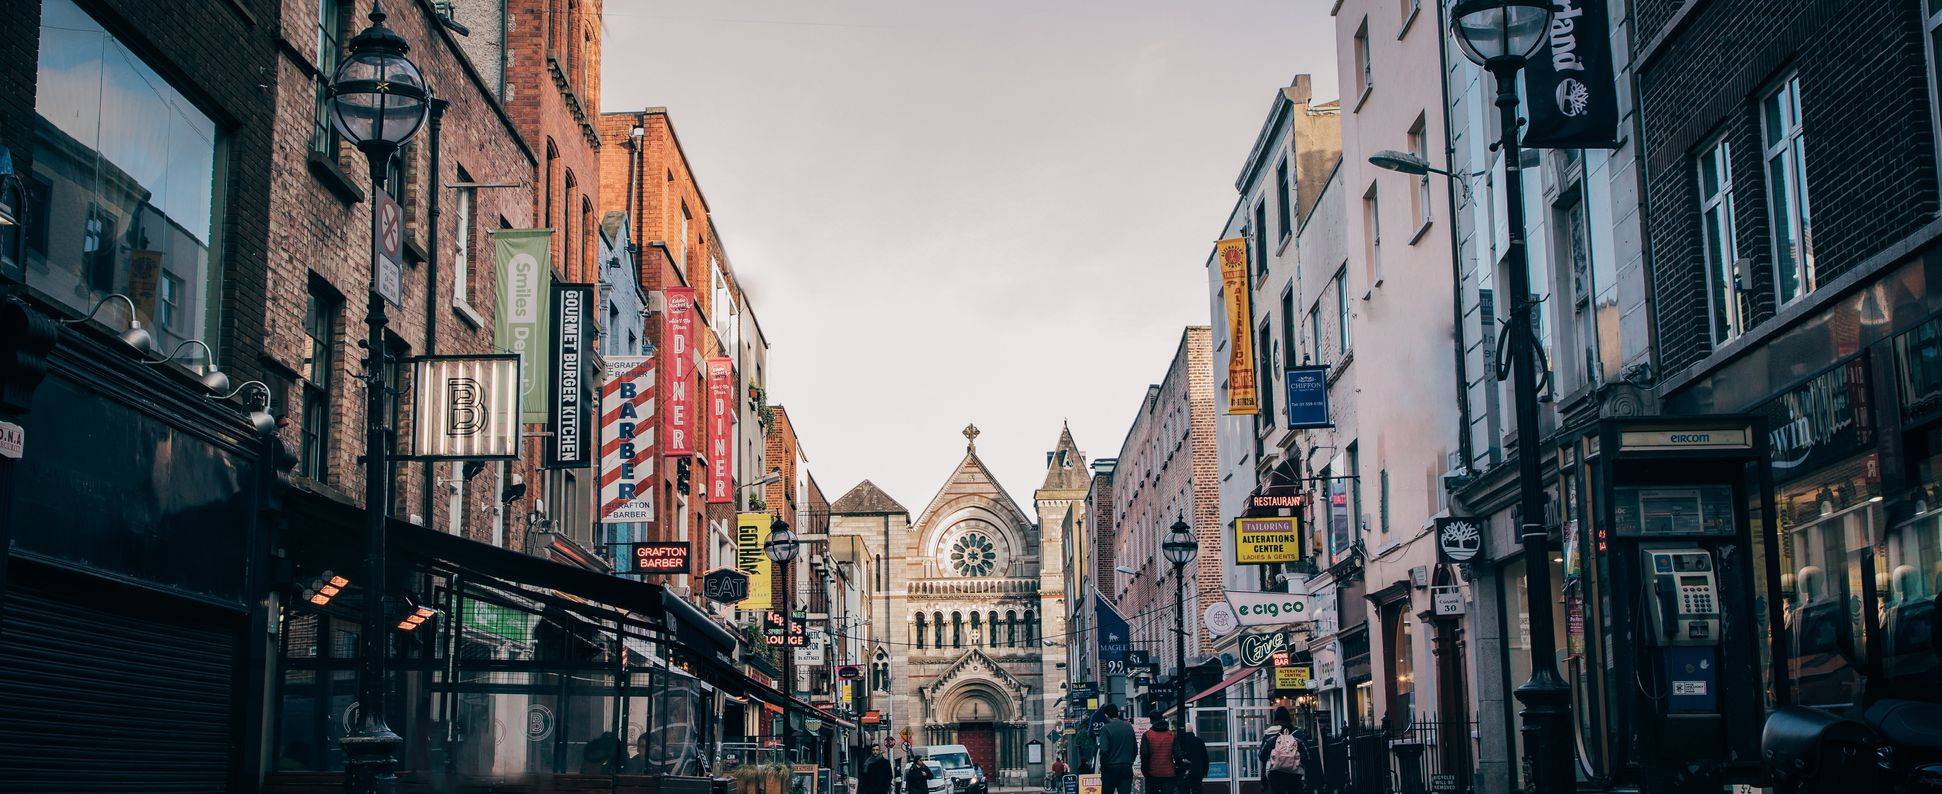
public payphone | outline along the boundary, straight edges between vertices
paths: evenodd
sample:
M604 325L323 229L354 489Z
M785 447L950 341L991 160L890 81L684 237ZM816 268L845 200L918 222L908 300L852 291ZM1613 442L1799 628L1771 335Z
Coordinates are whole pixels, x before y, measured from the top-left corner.
M1764 547L1754 540L1751 524L1772 491L1765 481L1765 442L1757 418L1711 417L1702 419L1602 420L1559 451L1567 615L1563 666L1573 688L1580 758L1589 776L1615 786L1638 786L1651 791L1716 790L1724 784L1754 782L1760 777L1759 734L1765 710L1764 603L1754 595L1766 576Z

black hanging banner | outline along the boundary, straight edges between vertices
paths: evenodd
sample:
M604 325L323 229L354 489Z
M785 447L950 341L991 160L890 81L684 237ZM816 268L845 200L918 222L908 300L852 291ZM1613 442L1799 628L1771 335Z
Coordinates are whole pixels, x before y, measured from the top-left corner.
M1558 10L1554 13L1548 36L1525 66L1525 85L1529 118L1521 143L1528 148L1616 148L1618 135L1617 84L1614 76L1606 0L1555 0Z

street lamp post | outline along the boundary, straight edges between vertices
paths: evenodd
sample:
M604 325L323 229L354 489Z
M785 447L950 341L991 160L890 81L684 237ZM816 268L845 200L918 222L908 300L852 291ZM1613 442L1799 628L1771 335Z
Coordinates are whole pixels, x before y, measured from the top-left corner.
M372 188L371 284L368 301L366 354L367 426L364 461L366 533L364 597L358 675L358 717L355 730L339 741L346 758L348 789L355 792L388 792L396 790L396 755L404 740L388 726L384 715L389 632L386 611L385 523L388 515L389 429L384 425L385 301L379 291L379 223L376 194L382 190L389 161L425 121L430 97L418 68L406 57L408 42L383 24L387 16L375 2L368 18L372 24L348 42L349 54L331 79L328 112L334 128L367 156Z
M1526 777L1541 794L1568 792L1574 785L1569 689L1557 671L1554 655L1555 642L1551 608L1550 540L1545 517L1546 497L1541 480L1533 312L1524 226L1518 114L1517 75L1548 34L1553 10L1548 0L1462 0L1451 7L1452 32L1465 56L1491 73L1495 79L1501 138L1496 142L1505 163L1510 349L1518 455L1521 523L1520 534L1527 579L1527 608L1530 627L1530 676L1513 694L1523 706L1521 730Z
M770 537L764 545L764 552L779 569L782 592L783 632L782 652L783 692L785 699L783 715L783 749L787 760L795 747L793 723L790 712L794 696L793 651L792 641L793 611L790 569L800 550L800 543L787 522L778 517L772 521Z
M1181 518L1172 524L1168 535L1162 546L1163 554L1173 566L1176 583L1176 671L1175 682L1177 714L1176 718L1183 727L1186 723L1186 690L1185 644L1187 637L1184 619L1185 568L1197 558L1200 546L1194 538L1190 526Z

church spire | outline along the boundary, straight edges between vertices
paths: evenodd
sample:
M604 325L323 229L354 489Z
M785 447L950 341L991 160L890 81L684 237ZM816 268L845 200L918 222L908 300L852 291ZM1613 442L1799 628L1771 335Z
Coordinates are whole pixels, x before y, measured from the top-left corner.
M1083 489L1087 487L1089 480L1086 463L1072 436L1068 422L1062 422L1062 429L1054 448L1047 453L1047 469L1045 478L1040 490L1056 490Z

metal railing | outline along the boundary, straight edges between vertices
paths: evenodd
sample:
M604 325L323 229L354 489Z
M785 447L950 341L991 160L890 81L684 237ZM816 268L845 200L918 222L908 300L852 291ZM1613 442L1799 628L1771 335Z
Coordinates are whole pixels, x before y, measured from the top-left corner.
M1323 735L1320 740L1321 773L1310 775L1309 790L1337 794L1424 794L1471 791L1474 765L1470 745L1471 729L1476 723L1427 719L1395 725L1350 726L1339 732Z

